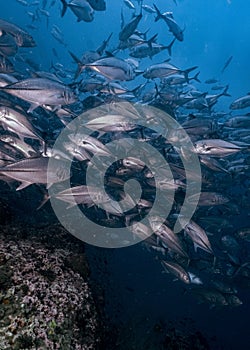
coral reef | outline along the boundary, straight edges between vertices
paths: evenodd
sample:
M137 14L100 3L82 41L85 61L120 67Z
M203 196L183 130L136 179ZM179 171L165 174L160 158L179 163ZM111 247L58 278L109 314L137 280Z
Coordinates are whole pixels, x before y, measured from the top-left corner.
M5 226L0 226L0 349L7 350L32 349L41 350L45 349L76 350L97 349L99 340L98 334L98 319L96 310L87 280L88 269L83 250L83 245L64 231L60 225L50 225L44 228L20 227Z

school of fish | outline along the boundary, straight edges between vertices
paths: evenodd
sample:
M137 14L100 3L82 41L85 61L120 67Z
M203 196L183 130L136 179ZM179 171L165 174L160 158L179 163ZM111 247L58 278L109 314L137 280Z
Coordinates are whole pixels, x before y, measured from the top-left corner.
M99 224L114 227L130 226L135 223L132 235L146 236L149 228L155 232L143 243L161 262L163 269L186 286L186 291L212 307L237 306L243 304L242 291L250 289L250 225L249 221L250 191L250 112L250 95L239 96L228 106L229 87L212 78L205 82L212 92L199 91L199 66L177 67L170 58L176 41L185 42L185 26L176 22L174 13L158 8L156 3L147 4L143 1L124 0L120 3L131 10L131 18L126 18L121 11L121 28L117 28L117 33L108 33L102 42L97 44L96 50L83 52L81 57L67 49L62 30L55 25L51 26L50 34L65 48L65 55L71 56L76 66L74 72L63 65L54 48L53 53L58 62L45 71L39 70L39 64L19 53L39 45L30 33L38 25L41 17L45 17L49 27L50 8L60 3L62 17L71 10L71 20L93 22L95 11L102 11L105 17L106 6L111 6L111 1L97 0L46 0L40 1L16 0L23 6L27 7L27 13L33 22L24 29L6 19L0 19L0 181L23 191L27 186L34 185L34 193L43 191L44 197L40 206L45 205L49 199L47 188L71 178L72 188L57 194L57 200L69 203L69 208L77 204L85 213ZM171 212L163 225L157 215L149 218L148 226L140 223L141 218L145 217L154 204L156 185L153 174L138 157L126 157L112 166L106 174L105 183L109 195L101 196L95 188L90 187L76 176L89 166L96 168L111 155L105 144L113 140L121 139L124 153L131 148L129 136L154 146L165 159L171 169L174 179L157 183L161 191L175 190L175 195ZM193 217L178 234L172 229L186 194L186 173L178 153L186 150L173 148L171 142L181 137L180 130L174 130L167 140L150 129L150 115L144 115L140 106L153 106L166 112L180 124L193 142L193 151L199 158L202 174L202 191L188 198L189 203L199 201ZM62 150L55 151L53 145L61 131L82 113L100 106L107 112L110 106L118 106L124 101L131 119L119 115L119 110L107 117L97 115L86 120L86 124L78 130L71 130ZM166 44L157 43L157 33L149 35L140 31L140 23L144 15L151 16L169 31L170 41ZM142 187L142 196L137 203L124 192L125 182L132 178L138 180ZM50 156L55 158L54 167L49 175L51 183L47 183L47 169ZM168 59L156 64L155 56L164 50ZM133 208L124 213L120 202L125 199ZM152 61L145 69L140 69L141 62L149 57ZM217 107L217 101L224 98L225 110L221 112ZM222 74L234 60L231 55L222 68ZM164 127L164 120L159 113L157 117L159 129ZM148 121L149 127L138 127L141 118ZM74 170L68 168L68 162L73 156ZM133 114L137 106L142 113L139 118ZM189 176L195 183L197 174L190 172ZM161 167L153 161L148 155L151 166ZM134 81L134 88L128 88L126 83ZM98 211L98 203L102 203L105 210ZM111 198L117 200L116 205L111 208ZM111 42L116 39L115 47L111 47ZM23 69L15 68L21 62Z

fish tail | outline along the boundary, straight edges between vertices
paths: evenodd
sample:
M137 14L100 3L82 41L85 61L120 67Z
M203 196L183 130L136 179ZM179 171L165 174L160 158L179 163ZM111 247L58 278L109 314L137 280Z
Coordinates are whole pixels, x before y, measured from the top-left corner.
M155 19L155 23L156 22L160 19L164 17L163 16L156 5L154 3L153 5L156 11L157 15Z
M191 79L196 81L200 83L201 83L200 79L198 78L200 73L200 70L198 73L197 72L193 78L190 78L191 81Z
M187 69L181 73L185 74L184 75L187 82L189 82L189 79L188 74L192 71L197 68L197 66L193 66L195 67L192 67L188 69Z
M226 96L230 97L232 96L228 93L229 85L227 85L221 94L222 96Z
M157 39L158 34L155 34L154 36L150 38L147 42L150 48L151 50L152 48L152 43L155 42L156 37Z
M67 8L68 5L66 1L65 0L61 0L63 6L61 14L61 18L62 17L65 15Z
M76 72L75 75L74 79L77 79L80 74L82 71L84 67L82 64L81 60L74 55L70 50L69 52L74 61L77 63L78 67Z
M177 38L174 38L171 43L167 46L166 47L166 48L168 51L169 56L173 55L172 54L172 47L176 39Z

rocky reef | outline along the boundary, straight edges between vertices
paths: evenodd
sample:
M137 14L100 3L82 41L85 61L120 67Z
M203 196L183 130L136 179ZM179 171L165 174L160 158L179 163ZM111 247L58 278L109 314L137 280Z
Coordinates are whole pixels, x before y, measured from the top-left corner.
M100 339L98 335L99 323L96 309L88 282L88 267L84 254L84 245L72 237L59 225L55 224L39 228L20 225L5 225L0 225L0 349L12 350L27 349L41 350L45 349L78 350L97 349Z

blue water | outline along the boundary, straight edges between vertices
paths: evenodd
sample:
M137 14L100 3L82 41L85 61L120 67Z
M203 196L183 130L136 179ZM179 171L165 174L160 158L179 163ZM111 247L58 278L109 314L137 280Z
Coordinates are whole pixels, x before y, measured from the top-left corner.
M159 320L180 320L186 317L193 318L196 327L209 338L216 336L216 341L211 341L211 347L215 349L249 349L250 340L249 327L250 302L247 292L242 292L243 305L233 309L210 309L208 305L198 305L195 299L186 294L183 285L179 282L173 282L173 277L162 273L159 261L150 253L140 245L129 248L113 250L89 247L88 252L93 271L93 277L102 280L106 298L106 310L111 319L120 324L127 324L134 318L140 320L149 319L149 326L145 321L145 329L138 327L141 333L137 336L144 336L145 330ZM198 86L201 91L209 91L209 86L204 83L205 79L214 78L219 79L221 84L229 84L229 91L232 97L224 97L218 102L217 110L228 112L228 106L232 100L249 92L249 67L250 47L249 42L250 24L249 17L250 3L245 0L177 0L178 6L171 0L154 0L161 11L173 11L176 20L184 29L184 42L175 42L173 49L172 61L175 65L185 68L198 65L202 83ZM113 48L117 45L120 26L120 14L123 1L117 0L106 0L108 9L104 12L96 12L94 21L90 23L78 22L72 12L68 9L63 19L60 15L62 3L58 0L52 8L48 8L50 15L48 29L46 23L46 17L41 15L41 21L33 23L38 29L30 30L38 46L31 49L20 49L19 53L27 56L27 52L33 60L41 65L41 70L48 70L52 63L59 61L53 56L52 48L56 49L60 58L59 62L73 71L76 67L68 52L70 50L80 57L84 51L95 50L112 31L113 33L109 48ZM26 11L33 11L14 0L4 1L2 0L0 6L2 18L13 22L24 28L32 22ZM169 44L172 38L165 24L160 21L155 23L152 15L145 13L139 27L142 32L150 28L148 37L158 33L158 43ZM57 25L63 32L66 47L58 43L50 33L53 24ZM152 63L160 62L168 58L167 52L163 52L155 57L152 62L149 58L144 59L140 68L144 68ZM224 63L232 54L233 60L222 75L221 73ZM131 17L131 11L123 5L126 21ZM96 265L98 260L106 268L100 271ZM121 53L119 57L126 57L126 53ZM152 6L151 1L144 2Z

